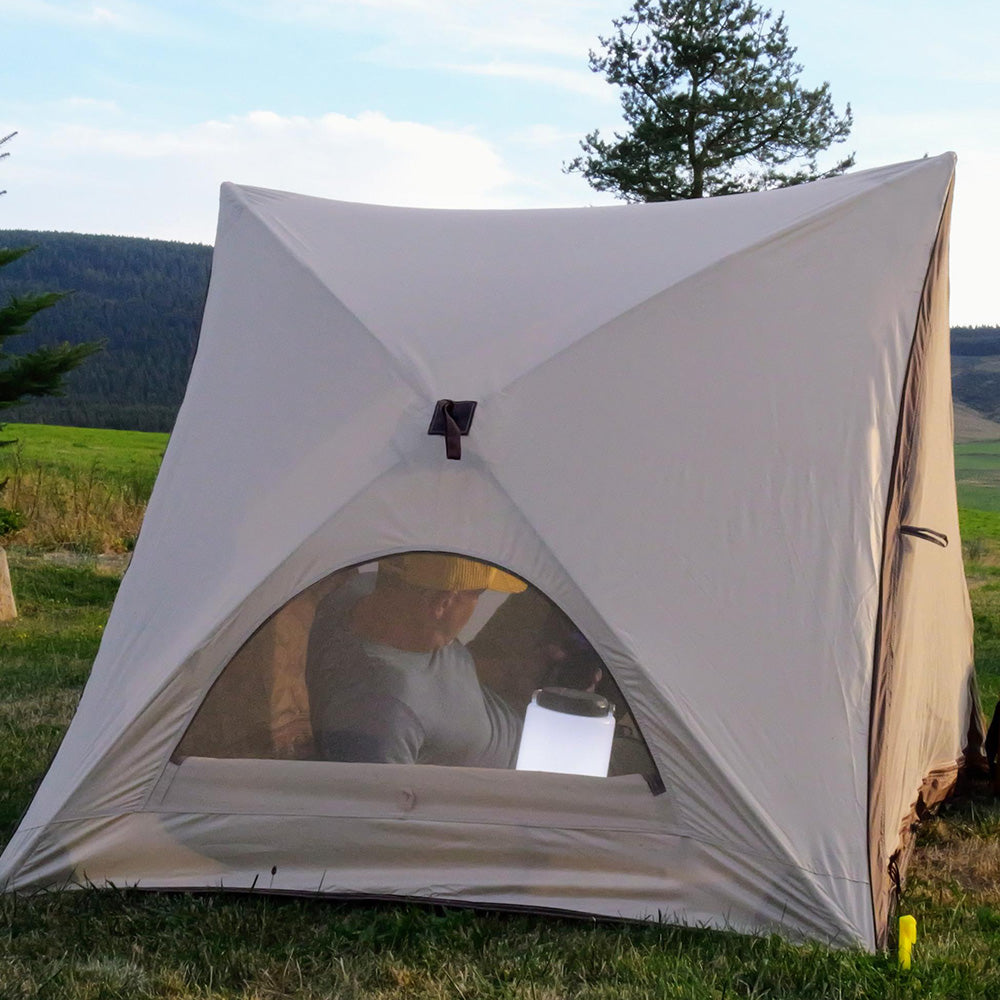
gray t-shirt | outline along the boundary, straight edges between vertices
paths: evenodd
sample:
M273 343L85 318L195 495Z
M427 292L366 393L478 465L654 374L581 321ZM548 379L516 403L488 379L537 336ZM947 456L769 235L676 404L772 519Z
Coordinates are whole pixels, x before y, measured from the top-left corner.
M317 747L324 759L359 762L412 763L509 768L514 766L521 728L521 719L496 693L479 683L471 655L457 639L431 653L405 651L359 638L348 628L349 613L359 598L372 591L372 575L364 574L333 593L319 605L310 635L306 674L313 731Z

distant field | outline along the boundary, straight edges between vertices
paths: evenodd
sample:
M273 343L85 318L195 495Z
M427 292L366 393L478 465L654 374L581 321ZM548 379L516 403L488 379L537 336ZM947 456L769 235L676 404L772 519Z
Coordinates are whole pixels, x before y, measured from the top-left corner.
M959 507L959 519L961 535L964 543L969 543L974 539L982 539L1000 543L1000 510L985 510L966 507Z
M147 495L158 470L169 436L164 433L64 427L35 424L5 423L0 440L15 439L16 444L0 449L0 470L5 476L17 462L29 467L41 465L54 474L68 477L98 471L102 476L127 485L149 485L145 490Z
M44 425L7 423L0 439L16 439L16 445L0 449L0 480L11 476L11 485L0 503L27 509L30 486L45 493L45 481L59 484L63 499L54 506L79 511L78 498L84 493L90 502L88 483L92 480L115 490L134 508L112 533L111 549L120 550L135 531L156 476L169 437L166 433L77 428ZM977 539L1000 542L1000 440L963 443L955 446L955 461L962 536L966 542ZM45 533L36 532L40 537L9 538L9 543L45 546L45 538L64 539L60 544L71 547L69 528L59 532L54 526L58 511L48 519L53 526ZM95 534L93 523L88 530L93 540L87 547L103 544L108 532Z
M17 461L29 466L41 465L57 475L75 476L96 470L121 484L153 483L169 436L164 433L77 428L30 424L7 423L1 438L17 438L17 446L0 449L0 472L7 470ZM972 442L956 445L955 454L959 507L1000 512L1000 440Z
M978 441L954 446L959 507L1000 512L1000 441Z
M43 551L63 549L89 553L124 552L133 547L167 442L167 434L24 424L7 424L0 439L16 442L0 449L0 482L7 482L0 496L0 511L13 512L17 529L3 536L3 544Z

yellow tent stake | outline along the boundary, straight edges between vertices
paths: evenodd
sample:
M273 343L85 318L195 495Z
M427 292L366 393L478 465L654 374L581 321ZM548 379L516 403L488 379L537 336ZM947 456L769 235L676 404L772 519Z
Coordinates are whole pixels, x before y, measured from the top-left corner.
M911 915L904 915L899 918L899 935L898 956L900 968L908 971L911 967L911 951L917 936L915 918Z

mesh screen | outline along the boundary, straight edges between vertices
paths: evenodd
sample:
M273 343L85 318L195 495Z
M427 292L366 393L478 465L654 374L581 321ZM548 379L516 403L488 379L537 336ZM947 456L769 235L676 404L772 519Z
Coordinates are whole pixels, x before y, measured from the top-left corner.
M604 663L570 619L536 588L490 564L442 553L409 553L333 573L300 593L269 618L233 657L209 692L178 747L174 759L190 756L407 763L509 768L515 764L525 712L536 689L554 687L596 692L614 705L615 721L609 775L642 774L653 788L659 780L652 760L622 694Z

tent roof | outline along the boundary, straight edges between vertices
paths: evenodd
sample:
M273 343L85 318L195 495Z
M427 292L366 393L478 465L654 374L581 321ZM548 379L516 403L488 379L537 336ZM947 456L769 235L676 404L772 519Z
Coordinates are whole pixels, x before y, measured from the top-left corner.
M483 399L549 357L655 295L738 254L749 252L785 232L800 231L815 219L889 184L906 187L913 202L951 173L953 158L937 157L931 169L922 161L844 175L826 182L759 193L694 201L592 208L498 211L408 209L348 203L231 184L223 185L220 227L231 226L243 211L256 220L259 240L274 240L337 299L392 356L401 375L418 391L435 398L461 384Z

